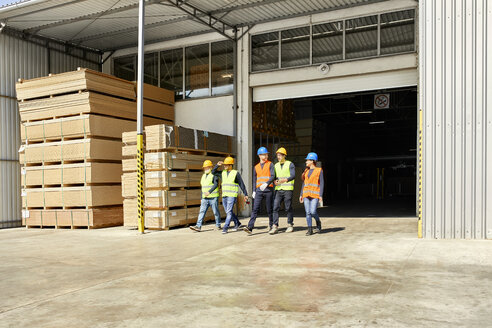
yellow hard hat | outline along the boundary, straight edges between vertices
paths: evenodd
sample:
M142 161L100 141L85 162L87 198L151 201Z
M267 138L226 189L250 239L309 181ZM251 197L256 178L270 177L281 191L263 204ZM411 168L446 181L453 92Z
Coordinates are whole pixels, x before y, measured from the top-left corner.
M287 152L285 148L283 147L279 148L277 151L277 153L280 153L284 155L287 155Z
M212 161L208 160L206 160L203 162L203 166L201 167L206 168L204 167L209 167L213 166L213 165Z
M233 165L234 163L234 159L232 157L228 157L224 160L224 164L229 165Z

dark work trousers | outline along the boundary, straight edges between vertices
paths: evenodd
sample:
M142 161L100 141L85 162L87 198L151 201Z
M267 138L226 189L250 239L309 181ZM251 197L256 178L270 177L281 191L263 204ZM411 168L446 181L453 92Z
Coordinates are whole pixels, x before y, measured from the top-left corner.
M288 224L293 226L293 215L292 204L293 190L276 190L275 193L273 209L273 224L277 226L279 225L279 215L280 207L283 200L285 208L287 214Z
M251 217L248 224L248 229L251 230L253 229L257 216L261 209L262 200L264 199L266 203L266 207L269 218L269 227L272 227L273 221L273 213L272 209L273 201L273 193L272 189L268 188L264 191L261 191L258 189L255 196L253 206Z

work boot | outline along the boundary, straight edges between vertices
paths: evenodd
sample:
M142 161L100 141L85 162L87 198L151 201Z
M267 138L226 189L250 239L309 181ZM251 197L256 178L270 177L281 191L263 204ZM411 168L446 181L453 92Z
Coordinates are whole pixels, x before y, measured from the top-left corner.
M291 233L295 230L294 229L292 224L289 224L287 230L286 228L286 233Z
M197 232L201 232L201 227L195 226L190 226L189 228L194 231Z
M243 227L243 231L245 231L250 237L252 235L252 231L247 227Z
M306 236L309 236L313 234L313 230L312 227L308 227L308 229L306 233Z
M278 228L277 226L273 226L271 230L269 232L270 235L273 235L277 233L278 232Z

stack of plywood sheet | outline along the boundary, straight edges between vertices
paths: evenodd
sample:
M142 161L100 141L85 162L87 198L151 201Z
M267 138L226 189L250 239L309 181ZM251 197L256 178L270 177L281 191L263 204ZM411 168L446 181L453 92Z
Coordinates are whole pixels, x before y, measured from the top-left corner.
M168 125L157 125L145 127L145 137L146 151L144 160L145 174L144 184L145 188L145 227L149 229L167 229L172 227L195 223L198 217L201 194L200 182L202 175L202 164L207 158L215 163L232 154L232 142L231 137L217 134L209 134L203 131ZM136 169L136 162L126 164L124 159L123 170L128 166L128 173L124 173L123 179L124 207L124 226L137 227L137 204L134 198L137 194L136 183L137 176ZM130 156L135 155L126 144L123 148L123 156ZM214 219L211 209L207 213L206 221ZM207 150L207 142L210 137L210 145L213 150ZM220 206L221 217L225 216L222 206Z
M135 130L136 108L134 83L119 79L112 76L85 69L19 82L17 86L21 124L22 145L20 151L22 189L23 224L29 227L78 227L93 228L118 225L122 224L123 219L121 182L122 164L121 144L122 132ZM173 92L149 86L145 86L149 93L144 103L144 124L155 124L159 122L170 122L174 121Z

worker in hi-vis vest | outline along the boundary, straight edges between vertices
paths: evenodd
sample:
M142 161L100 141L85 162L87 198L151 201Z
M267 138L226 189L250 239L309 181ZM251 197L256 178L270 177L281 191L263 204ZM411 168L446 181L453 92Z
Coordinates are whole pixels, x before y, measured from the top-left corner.
M313 234L312 221L312 217L315 217L317 227L315 232L321 232L321 221L317 212L318 205L322 202L322 198L324 187L324 181L323 172L321 168L316 167L318 157L316 153L309 153L306 158L306 168L302 175L303 185L302 183L301 194L299 199L300 203L304 203L308 230L306 234L308 236Z
M265 200L267 211L269 218L269 230L272 230L273 222L273 213L272 209L273 201L273 181L275 177L274 166L272 162L268 160L268 150L264 147L260 147L257 152L260 162L255 167L253 174L253 187L255 190L253 193L254 202L251 217L247 226L242 229L249 235L251 236L258 213L261 208L262 200Z
M285 148L282 147L277 150L277 156L278 162L274 165L276 179L274 180L275 192L273 210L273 226L269 233L274 234L278 233L279 219L279 212L282 201L284 202L284 206L287 213L287 220L288 226L285 232L293 232L293 214L292 205L295 177L295 166L291 161L286 160L287 152Z
M200 233L205 214L210 206L215 217L216 230L221 230L221 221L219 209L219 187L218 189L219 178L216 174L212 172L213 164L210 160L205 160L203 164L203 168L204 172L201 179L201 203L200 210L196 226L190 226L190 229Z
M215 174L220 166L224 166L221 176L222 182L222 200L224 209L226 213L226 220L222 232L223 234L227 234L231 219L235 225L232 231L237 231L242 225L233 211L235 205L239 194L239 188L243 193L245 202L248 202L248 195L246 187L239 172L233 169L234 161L233 157L227 157L223 162L219 161L212 171Z

